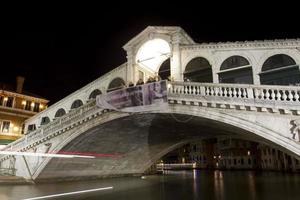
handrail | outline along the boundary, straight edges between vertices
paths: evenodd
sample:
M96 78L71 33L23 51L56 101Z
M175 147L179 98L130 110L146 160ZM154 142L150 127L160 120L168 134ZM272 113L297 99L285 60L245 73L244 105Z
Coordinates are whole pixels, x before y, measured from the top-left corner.
M70 123L71 122L77 117L81 116L81 114L94 108L96 104L95 100L91 100L91 101L78 108L73 110L65 115L51 122L46 125L42 126L36 130L11 143L6 146L3 150L9 150L14 149L18 146L25 141L31 140L36 138L40 136L44 136L48 134L49 132L53 132L61 128L65 125Z
M278 102L282 103L291 102L296 103L295 106L300 106L299 102L300 102L300 86L279 86L259 85L237 84L227 84L205 83L183 82L168 82L168 93L172 95L186 95L203 96L226 97L231 98L261 100Z

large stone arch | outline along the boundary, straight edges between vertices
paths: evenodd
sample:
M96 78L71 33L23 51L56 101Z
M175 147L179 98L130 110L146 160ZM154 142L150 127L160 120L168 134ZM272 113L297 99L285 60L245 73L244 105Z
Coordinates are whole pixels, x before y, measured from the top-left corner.
M260 54L262 55L256 60L258 60L257 64L259 68L259 71L257 72L261 72L262 71L262 67L264 63L268 58L278 54L285 54L289 56L294 60L295 60L298 65L300 62L300 54L299 50L295 49L273 49L269 51L264 52L264 53Z
M276 54L267 58L263 64L261 69L260 76L260 80L261 84L270 85L288 85L292 84L295 85L295 84L299 85L300 83L300 78L299 63L298 63L290 56L286 54Z
M135 64L141 68L143 68L148 71L152 72L154 74L159 72L159 68L160 68L163 62L170 58L170 57L172 53L172 47L169 40L167 40L162 37L154 37L148 39L137 47L135 48L134 59ZM157 48L164 48L160 51L167 51L167 55L166 52L161 52L161 53L155 50L154 47ZM153 62L152 64L150 63Z
M196 57L189 61L185 67L184 73L184 79L187 79L187 81L197 82L201 82L212 83L213 81L213 73L212 66L206 58L202 57Z
M184 72L188 63L192 60L198 57L202 57L206 59L212 67L213 73L217 72L216 71L215 64L215 60L213 56L213 55L210 54L206 52L190 51L192 52L188 51L183 55L187 54L185 55L187 56L183 56L182 59L182 72Z
M92 125L84 125L83 127L77 128L72 136L58 144L53 151L74 152L80 150L80 152L95 152L99 154L109 154L118 155L121 157L109 158L104 158L100 157L95 160L61 160L57 158L47 158L38 169L33 178L42 179L51 178L55 169L55 173L56 178L65 178L67 179L80 174L84 177L102 177L111 175L138 174L143 172L160 157L182 144L194 139L213 137L217 135L241 135L243 138L266 143L275 146L283 151L300 157L300 151L299 144L279 132L272 130L260 123L251 121L234 114L229 114L225 112L220 112L216 109L200 109L196 107L181 105L171 105L167 109L149 113L130 115L127 113L116 113L112 114L108 113L105 121L91 122ZM77 162L83 168L73 169L68 168L66 175L66 167L70 167L71 162L75 167ZM81 174L78 170L86 172Z
M253 70L249 60L246 58L242 56L238 55L234 55L227 58L221 63L220 68L218 75L220 84L221 83L240 83L253 84ZM246 67L247 65L247 68L243 68Z

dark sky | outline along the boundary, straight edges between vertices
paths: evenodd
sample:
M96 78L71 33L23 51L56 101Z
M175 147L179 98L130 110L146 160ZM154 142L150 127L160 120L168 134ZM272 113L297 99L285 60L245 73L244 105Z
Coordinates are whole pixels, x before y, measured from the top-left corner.
M24 86L26 90L44 97L50 100L52 104L67 95L76 90L126 61L126 56L122 46L133 37L149 25L175 25L180 26L197 42L209 42L247 40L256 40L280 38L300 38L299 25L297 12L286 12L286 8L279 6L279 11L265 8L253 10L226 9L216 10L209 7L188 8L178 5L181 12L168 8L160 9L136 9L111 12L103 6L92 10L87 9L65 10L46 10L40 9L38 13L27 10L17 13L12 13L1 18L0 51L0 82L4 82L14 84L16 75L22 75L26 78ZM289 9L294 6L290 5Z

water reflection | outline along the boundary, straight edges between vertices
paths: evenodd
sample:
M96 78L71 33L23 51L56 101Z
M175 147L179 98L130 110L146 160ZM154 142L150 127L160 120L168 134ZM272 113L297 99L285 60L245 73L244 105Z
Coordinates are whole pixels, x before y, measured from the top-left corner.
M224 200L252 200L256 199L289 200L298 200L300 195L300 174L287 174L271 172L235 171L217 171L192 170L188 171L168 171L163 175L146 176L146 178L136 177L116 178L94 181L74 182L50 184L14 186L0 186L0 200L18 200L28 198L76 191L111 186L115 188L111 191L104 191L94 192L87 194L83 194L59 199L97 200L101 199L110 200L130 199L131 200L163 200L167 199L176 200L183 200L196 199L205 200L209 199Z
M214 183L215 199L218 200L223 200L224 198L224 187L223 176L223 172L218 170L217 170L215 171L214 172Z

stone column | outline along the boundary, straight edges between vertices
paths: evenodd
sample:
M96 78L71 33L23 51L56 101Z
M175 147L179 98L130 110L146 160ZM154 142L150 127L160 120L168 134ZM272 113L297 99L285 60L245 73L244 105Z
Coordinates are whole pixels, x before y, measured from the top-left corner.
M127 64L126 77L126 81L127 83L131 81L134 83L136 83L135 76L135 67L136 69L135 64L134 57L132 51L130 50L131 51L127 51Z
M171 65L171 78L173 78L175 82L176 81L183 81L182 71L181 60L180 44L180 35L177 33L173 35L172 40L172 53L170 61Z
M258 75L259 71L257 70L258 68L254 63L252 67L253 82L254 85L260 85L260 76Z

